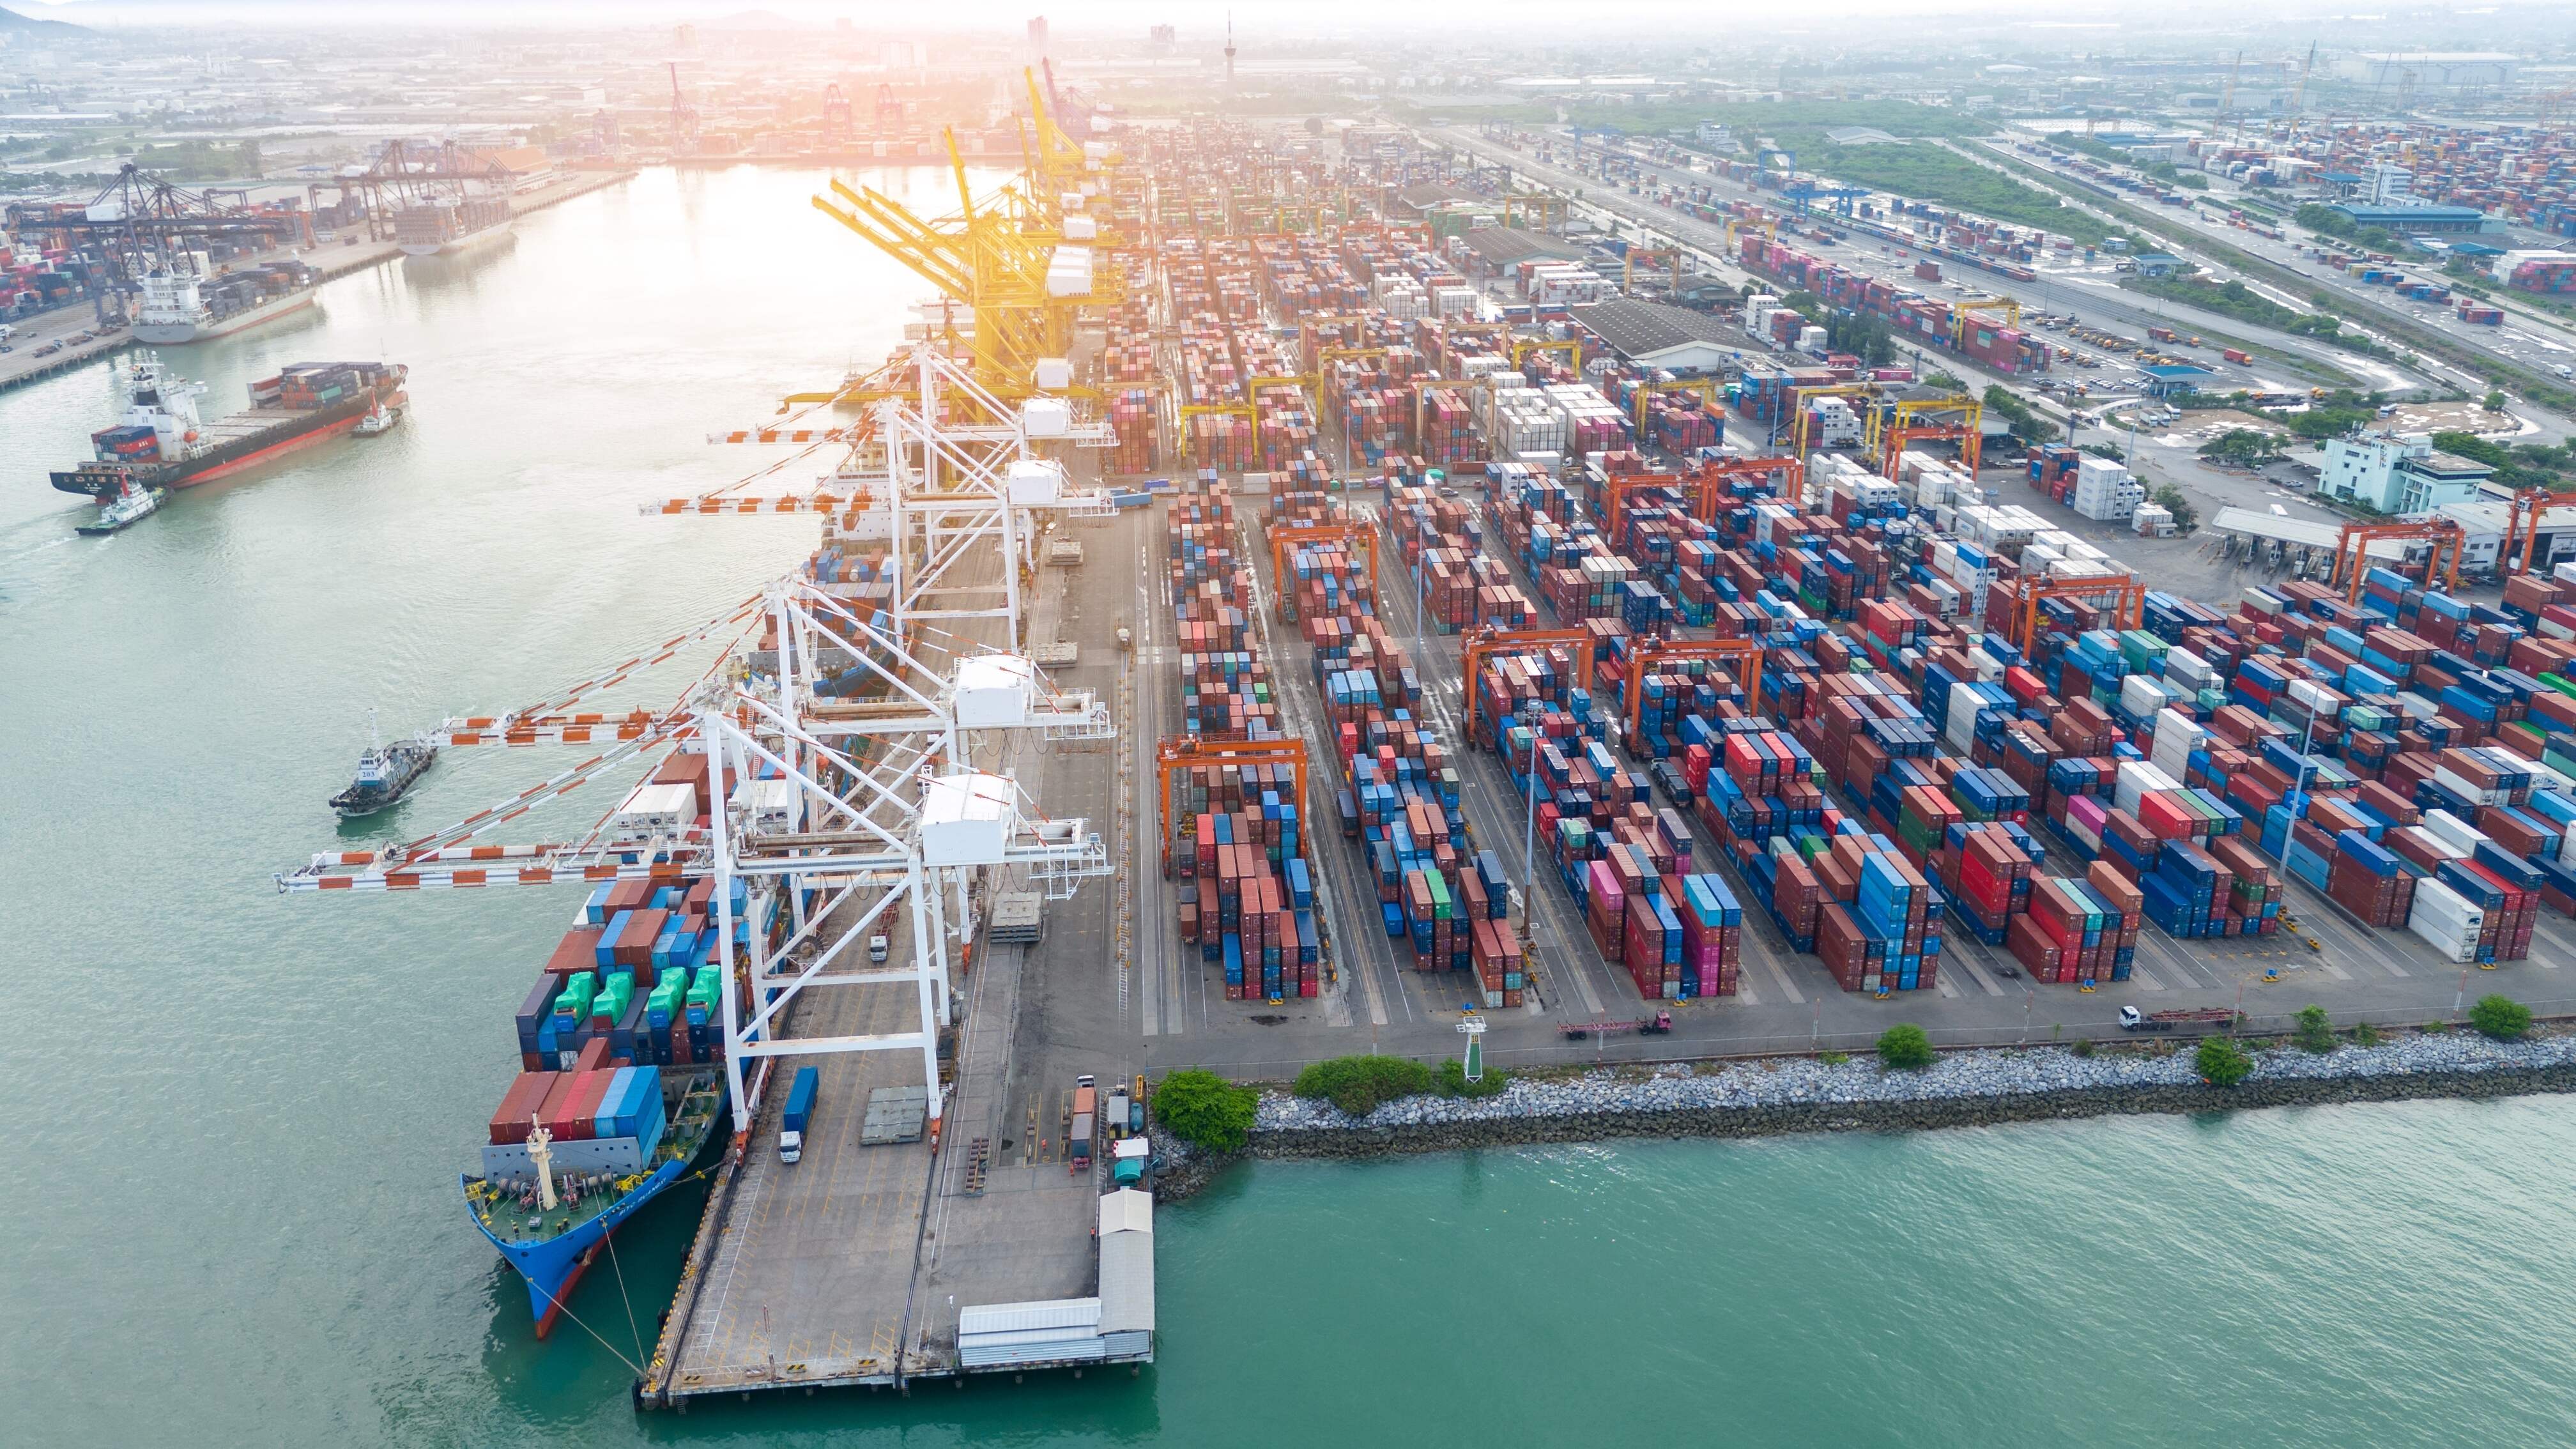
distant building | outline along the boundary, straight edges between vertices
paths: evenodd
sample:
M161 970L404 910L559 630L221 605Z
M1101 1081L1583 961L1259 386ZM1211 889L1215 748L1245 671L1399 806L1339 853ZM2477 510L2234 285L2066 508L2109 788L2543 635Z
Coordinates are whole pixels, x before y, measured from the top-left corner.
M2348 201L2331 207L2359 227L2383 229L2402 234L2502 233L2508 228L2502 218L2491 218L2475 208L2448 206L2408 205L2374 205Z
M2516 75L2522 58L2501 52L2416 52L2412 53L2369 53L2352 55L2336 65L2337 73L2344 79L2376 87L2424 89L2472 89L2509 87Z
M543 148L535 146L521 146L507 149L486 148L476 152L481 159L500 167L509 173L513 193L524 193L541 188L555 179L555 170L552 162Z
M2493 468L2473 460L2435 450L2425 435L2377 432L2327 441L2317 491L2319 496L2363 503L2386 515L2413 515L2476 499Z
M2181 257L2161 252L2139 253L2134 259L2137 275L2150 278L2161 278L2173 276L2184 269L2186 265Z
M1696 127L1695 138L1698 142L1723 150L1731 150L1736 145L1729 126L1712 121L1702 121Z
M2378 206L2406 206L2414 204L2416 200L2411 188L2414 173L2409 169L2383 163L2373 167L2368 198L2370 204Z

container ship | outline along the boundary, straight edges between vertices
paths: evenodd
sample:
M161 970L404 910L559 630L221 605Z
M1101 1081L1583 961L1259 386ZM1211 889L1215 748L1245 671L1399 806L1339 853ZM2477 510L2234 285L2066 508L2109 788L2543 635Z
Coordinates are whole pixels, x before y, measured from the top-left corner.
M152 353L137 353L120 378L126 404L119 424L92 434L96 460L50 474L55 488L104 500L139 489L188 487L231 474L283 453L347 432L379 405L403 405L407 368L400 364L300 362L250 385L251 408L210 422L201 421L196 402L206 386L177 377Z
M598 886L545 964L515 1017L521 1067L491 1117L480 1172L461 1175L464 1202L478 1227L526 1282L538 1337L549 1334L567 1296L616 1228L656 1197L683 1181L724 1120L725 1096L715 881L613 881ZM640 790L693 801L703 818L708 787L707 756L683 753L667 758ZM730 908L738 952L749 950L752 905L744 882L735 881Z
M227 336L314 305L317 274L302 262L284 261L214 277L179 271L157 272L142 279L140 300L132 322L133 335L139 343L186 344Z
M438 198L403 208L394 217L395 239L405 254L415 256L451 254L474 249L510 235L513 216L508 199L500 197Z

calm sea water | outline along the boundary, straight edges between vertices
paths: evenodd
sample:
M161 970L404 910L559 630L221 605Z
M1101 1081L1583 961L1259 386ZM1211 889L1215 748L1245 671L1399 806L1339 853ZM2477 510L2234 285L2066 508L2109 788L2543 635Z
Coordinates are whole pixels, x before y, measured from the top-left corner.
M25 1123L0 1196L0 1440L38 1444L583 1445L641 1441L1294 1445L1323 1442L2372 1445L2565 1442L2576 1404L2567 1376L2576 1127L2557 1101L2331 1110L1876 1138L1580 1148L1242 1171L1163 1218L1163 1361L1143 1377L718 1406L681 1418L632 1416L623 1362L667 1300L696 1203L676 1194L631 1228L573 1306L600 1334L529 1340L524 1293L467 1223L454 1189L515 1053L506 1018L573 896L504 890L395 898L280 898L269 875L336 841L425 832L526 786L547 760L449 757L389 822L340 833L327 812L378 705L389 728L527 701L714 614L802 555L810 523L641 519L636 503L727 482L756 461L700 442L885 351L915 285L807 205L819 172L648 176L523 221L515 242L481 256L390 266L330 284L318 315L167 356L229 411L246 382L292 360L385 356L413 366L414 416L387 439L334 443L200 490L112 541L72 536L82 505L43 482L111 417L103 367L0 397L0 923L9 1025L0 1078ZM859 178L940 207L940 173Z

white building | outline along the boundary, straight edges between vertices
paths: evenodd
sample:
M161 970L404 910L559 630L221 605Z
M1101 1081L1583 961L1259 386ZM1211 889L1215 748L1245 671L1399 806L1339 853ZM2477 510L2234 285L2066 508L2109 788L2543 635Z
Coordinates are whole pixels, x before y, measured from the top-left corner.
M2494 471L2487 464L2435 450L2426 435L2379 432L2329 440L2324 447L2318 495L2362 503L2386 515L2414 515L2478 497L2481 483Z

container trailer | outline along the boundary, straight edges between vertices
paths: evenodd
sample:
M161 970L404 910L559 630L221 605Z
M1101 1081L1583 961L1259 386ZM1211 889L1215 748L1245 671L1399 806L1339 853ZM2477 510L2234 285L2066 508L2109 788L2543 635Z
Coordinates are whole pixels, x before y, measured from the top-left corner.
M800 1161L803 1138L809 1128L818 1085L818 1070L812 1066L800 1067L793 1079L783 1113L778 1148L781 1162L791 1164Z
M2229 1008L2199 1008L2141 1012L2137 1007L2123 1005L2119 1013L2119 1025L2123 1031L2134 1033L2153 1033L2172 1032L2188 1027L2225 1027L2234 1023L2238 1014Z

